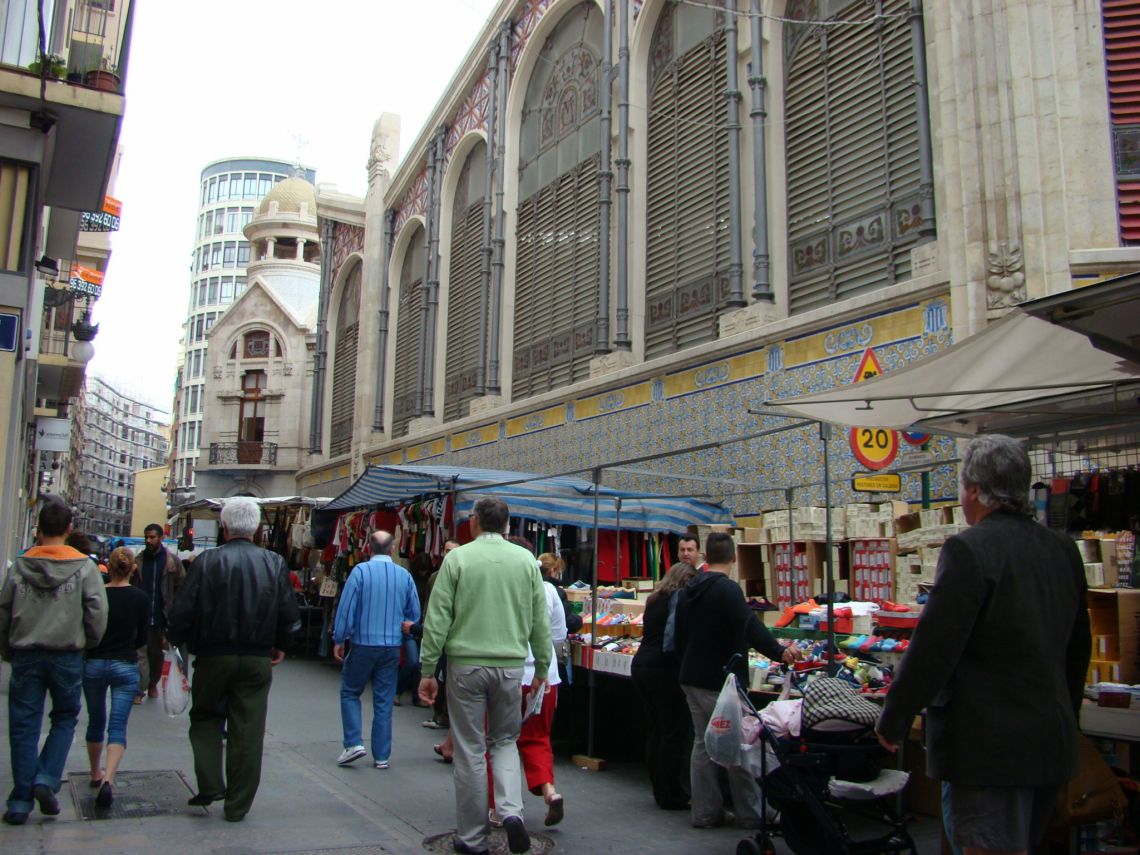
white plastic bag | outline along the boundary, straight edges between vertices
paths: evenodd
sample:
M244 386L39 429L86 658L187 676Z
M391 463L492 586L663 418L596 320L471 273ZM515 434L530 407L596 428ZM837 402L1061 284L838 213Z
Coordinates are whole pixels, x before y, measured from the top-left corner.
M190 687L185 675L184 663L178 649L172 649L165 650L161 684L161 691L164 710L169 717L176 717L182 715L187 710L190 700Z
M722 766L731 767L739 766L743 764L742 747L743 738L742 725L742 704L739 696L735 674L730 673L726 679L705 732L704 740L707 753L712 760Z

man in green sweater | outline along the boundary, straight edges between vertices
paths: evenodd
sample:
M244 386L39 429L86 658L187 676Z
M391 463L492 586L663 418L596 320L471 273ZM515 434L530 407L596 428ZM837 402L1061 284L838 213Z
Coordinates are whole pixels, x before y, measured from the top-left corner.
M487 782L484 754L490 753L498 812L502 817L511 853L527 852L531 841L522 819L522 788L517 742L521 725L521 680L528 649L534 651L535 665L532 692L544 684L552 649L547 602L537 564L530 552L503 539L510 513L504 501L486 496L475 503L471 520L473 541L450 551L443 562L430 599L424 625L421 658L423 675L433 675L441 654L447 653L447 699L453 739L457 830L453 848L459 853L486 853L489 829ZM433 704L439 687L433 676L422 677L419 697Z

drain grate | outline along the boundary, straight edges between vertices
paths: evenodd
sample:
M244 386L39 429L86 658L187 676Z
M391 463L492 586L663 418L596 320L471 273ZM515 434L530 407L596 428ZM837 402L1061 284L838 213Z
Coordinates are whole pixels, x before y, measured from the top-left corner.
M94 799L98 791L89 787L89 776L87 772L72 772L67 776L73 801L81 817L86 820L124 819L170 815L207 813L204 808L189 807L186 803L193 791L180 772L172 770L151 771L121 771L116 775L113 804L108 808L101 808L95 805Z
M449 832L444 834L432 836L423 841L424 848L429 852L442 854L455 852L453 845L455 838L455 832ZM504 831L500 829L492 828L487 843L490 855L509 855L509 850L506 835ZM554 840L547 835L530 831L531 845L529 851L530 855L543 855L552 851L555 846Z

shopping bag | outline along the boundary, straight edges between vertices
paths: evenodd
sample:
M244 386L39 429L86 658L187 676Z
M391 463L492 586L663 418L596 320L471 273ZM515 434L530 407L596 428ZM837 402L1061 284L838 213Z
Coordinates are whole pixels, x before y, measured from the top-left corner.
M190 687L185 675L184 665L180 652L173 648L165 651L161 683L161 691L164 710L169 717L176 717L182 715L186 710L190 701Z
M743 760L741 746L743 741L742 722L742 704L739 696L735 674L730 673L726 679L705 732L704 740L707 754L715 762L722 766L733 767L742 765Z
M1059 790L1051 823L1054 827L1070 827L1119 817L1128 804L1119 780L1093 742L1081 733L1078 737L1078 767L1075 777Z

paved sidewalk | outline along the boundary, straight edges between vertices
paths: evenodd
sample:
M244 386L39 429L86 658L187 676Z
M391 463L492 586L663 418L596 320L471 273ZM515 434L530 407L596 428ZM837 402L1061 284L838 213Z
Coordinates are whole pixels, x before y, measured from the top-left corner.
M0 826L0 850L7 855L38 855L42 853L136 853L233 855L338 850L397 855L425 852L424 839L454 829L454 799L450 767L436 760L430 746L444 734L421 727L426 711L407 704L394 710L394 744L391 769L374 770L369 758L345 769L334 764L341 747L338 669L327 662L291 659L274 669L261 786L251 812L241 824L225 823L218 804L207 811L186 807L174 815L83 821L65 786L60 795L62 815L47 819L34 812L25 827ZM688 855L692 853L732 853L745 832L738 829L692 830L687 813L657 810L640 764L616 764L603 774L582 771L560 758L556 768L557 784L566 801L566 819L556 829L543 829L544 808L540 798L526 795L527 825L532 831L550 834L556 851L584 855L619 852L623 855ZM128 729L128 748L121 770L175 770L194 782L186 718L170 719L163 714L159 700L134 707ZM11 785L7 738L7 688L10 671L6 664L0 670L0 794L5 796ZM910 825L922 855L937 855L937 825L922 817ZM85 714L80 717L67 771L86 773ZM371 719L366 693L365 722Z

